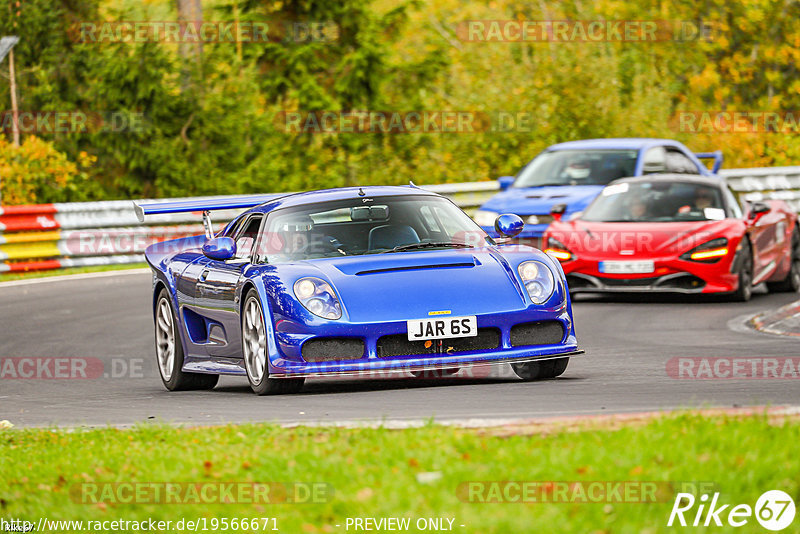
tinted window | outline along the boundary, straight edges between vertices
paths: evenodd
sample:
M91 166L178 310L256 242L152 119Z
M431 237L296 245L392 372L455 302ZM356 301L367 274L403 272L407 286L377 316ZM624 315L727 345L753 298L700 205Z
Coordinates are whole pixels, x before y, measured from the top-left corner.
M729 209L729 215L734 218L743 218L743 211L736 195L727 186L723 188L723 192L727 204Z
M249 258L252 254L255 242L259 234L259 230L261 225L262 216L257 215L251 217L244 222L237 231L235 239L236 245L236 251L235 258L240 259Z
M446 199L433 196L404 196L373 198L366 204L362 198L351 199L279 209L268 214L259 246L259 258L270 263L278 263L308 260L317 258L351 256L405 251L396 248L412 245L412 250L458 247L482 246L486 244L486 234L460 209Z
M726 214L720 188L709 185L687 182L659 182L625 182L607 186L581 215L581 219L589 221L608 222L667 222L717 220L724 219Z
M521 171L514 182L513 187L531 187L553 185L605 185L614 180L634 175L637 151L633 150L559 150L541 153Z

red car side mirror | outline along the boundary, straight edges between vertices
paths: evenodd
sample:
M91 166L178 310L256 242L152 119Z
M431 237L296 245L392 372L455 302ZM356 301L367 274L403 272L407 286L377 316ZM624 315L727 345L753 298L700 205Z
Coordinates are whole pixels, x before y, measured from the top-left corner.
M750 203L750 210L748 214L748 218L754 221L760 218L762 215L771 211L770 205L763 202L755 202Z
M560 221L567 208L567 205L563 203L552 206L550 212L551 216L552 216L554 221Z

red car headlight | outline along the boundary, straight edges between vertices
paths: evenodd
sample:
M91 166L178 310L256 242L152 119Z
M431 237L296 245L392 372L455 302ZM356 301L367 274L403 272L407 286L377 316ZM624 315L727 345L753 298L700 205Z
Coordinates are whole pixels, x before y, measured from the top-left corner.
M544 252L561 262L568 261L575 257L563 243L554 237L548 237L546 247Z
M681 259L692 261L708 263L714 263L718 261L723 257L729 254L728 241L726 238L717 238L702 244L681 255Z

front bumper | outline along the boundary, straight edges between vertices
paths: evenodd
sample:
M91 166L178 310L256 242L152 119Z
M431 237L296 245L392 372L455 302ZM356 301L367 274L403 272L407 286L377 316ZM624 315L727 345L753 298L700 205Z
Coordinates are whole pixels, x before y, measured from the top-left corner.
M532 306L527 309L476 316L478 333L493 330L496 335L491 345L464 347L445 339L442 344L419 351L413 350L395 352L386 344L390 338L406 337L406 321L362 324L330 323L323 329L310 330L290 321L282 321L276 329L277 353L270 358L270 373L274 376L326 376L342 373L368 374L377 370L390 371L414 371L513 361L526 361L574 353L578 348L567 300L562 297L555 307ZM363 354L352 358L327 361L309 361L304 358L304 344L312 340L341 337L362 340L364 349ZM513 340L513 331L517 326L532 323L560 324L560 333L537 340L534 344L521 345ZM455 346L456 350L445 350L449 344ZM465 341L480 338L457 338Z
M465 357L442 357L434 359L419 359L411 361L405 361L398 365L384 366L376 366L373 362L360 368L343 370L325 370L321 369L305 371L297 371L281 373L270 373L270 378L304 378L327 377L372 377L388 375L395 375L406 372L420 372L457 368L461 369L506 363L516 363L555 359L576 356L583 354L583 350L574 349L563 352L555 352L547 354L529 355L514 357L507 353L500 358L492 357L487 354L485 358ZM530 352L521 350L513 352Z
M677 259L654 260L655 269L653 273L630 275L615 275L598 272L598 260L586 260L581 258L562 263L567 279L567 283L570 293L636 293L651 292L689 294L712 293L728 293L736 290L738 286L738 276L731 272L731 260L708 264Z

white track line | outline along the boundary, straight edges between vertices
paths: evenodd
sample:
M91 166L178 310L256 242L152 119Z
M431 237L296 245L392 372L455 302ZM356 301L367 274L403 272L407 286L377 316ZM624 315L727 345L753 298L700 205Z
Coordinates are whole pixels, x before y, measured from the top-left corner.
M54 276L35 278L28 280L17 280L4 282L0 282L0 288L54 282L100 278L136 274L142 274L151 272L149 268L139 268L135 269L124 269L91 273L84 273L69 275Z

